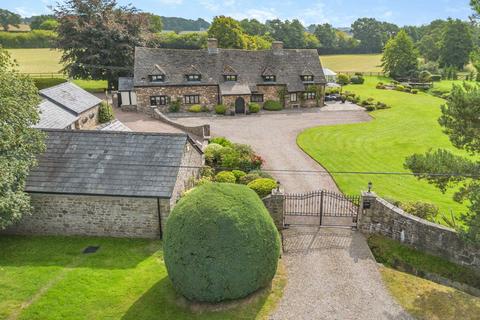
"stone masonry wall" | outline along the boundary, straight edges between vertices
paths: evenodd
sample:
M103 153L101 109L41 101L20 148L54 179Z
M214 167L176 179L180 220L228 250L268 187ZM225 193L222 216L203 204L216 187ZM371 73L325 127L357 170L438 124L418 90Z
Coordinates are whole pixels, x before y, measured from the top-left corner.
M284 230L284 210L285 194L280 191L272 190L272 194L262 199L265 206L269 212L278 230Z
M194 85L190 86L177 86L139 87L135 89L137 97L137 110L151 115L152 111L150 107L150 96L159 96L164 95L169 97L171 101L181 100L181 110L186 112L191 105L184 105L184 95L200 95L200 105L209 107L211 109L218 104L218 86L206 86ZM168 105L158 107L159 111L164 112L168 112Z
M78 124L77 129L94 129L98 124L99 105L95 107L84 112L79 115L79 119L77 120L76 124Z
M451 229L408 214L372 193L363 192L362 197L362 202L361 204L364 209L359 218L358 229L364 233L377 233L409 245L419 250L438 256L442 257L456 263L480 269L480 247L476 247L469 245L462 241L456 231Z
M232 96L228 95L229 96L222 96L222 104L228 107L227 115L230 111L235 111L235 102L238 97L242 97L244 99L245 103L245 111L249 110L248 109L248 104L250 103L251 99L251 95L236 95Z
M45 235L90 236L122 237L131 238L160 238L160 229L158 209L158 203L156 198L139 198L96 196L39 194L31 194L31 202L34 209L32 215L24 216L21 221L2 232L10 234ZM160 211L169 212L169 199L160 199Z

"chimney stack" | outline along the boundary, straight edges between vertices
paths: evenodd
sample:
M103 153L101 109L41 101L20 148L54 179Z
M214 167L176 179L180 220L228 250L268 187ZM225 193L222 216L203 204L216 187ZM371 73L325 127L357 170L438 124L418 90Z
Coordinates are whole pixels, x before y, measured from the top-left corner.
M279 55L283 54L284 43L281 41L275 41L273 42L272 43L272 50L274 54L278 54Z
M218 53L218 40L215 38L208 38L207 41L208 52L213 54Z

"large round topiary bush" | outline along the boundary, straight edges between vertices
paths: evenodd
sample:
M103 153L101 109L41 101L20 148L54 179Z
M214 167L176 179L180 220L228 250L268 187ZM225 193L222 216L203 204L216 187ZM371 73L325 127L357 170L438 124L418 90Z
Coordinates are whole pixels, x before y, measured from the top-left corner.
M216 302L241 298L269 284L276 272L280 249L280 241L278 232L270 215L257 195L246 186L232 184L210 183L195 188L180 200L174 208L167 221L164 237L164 258L169 276L176 290L190 300L206 302Z

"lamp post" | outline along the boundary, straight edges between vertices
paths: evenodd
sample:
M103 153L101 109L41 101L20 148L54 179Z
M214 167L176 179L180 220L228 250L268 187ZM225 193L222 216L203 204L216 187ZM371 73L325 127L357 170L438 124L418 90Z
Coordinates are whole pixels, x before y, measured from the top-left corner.
M372 188L373 184L374 183L370 182L368 184L368 193L371 193Z

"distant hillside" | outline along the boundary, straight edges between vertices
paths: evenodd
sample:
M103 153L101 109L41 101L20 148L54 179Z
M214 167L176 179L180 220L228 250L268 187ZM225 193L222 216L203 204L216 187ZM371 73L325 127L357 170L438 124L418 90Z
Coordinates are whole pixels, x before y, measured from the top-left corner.
M200 18L196 20L182 18L176 17L166 17L162 16L161 18L163 23L163 29L171 31L200 31L208 29L210 25L210 23Z

